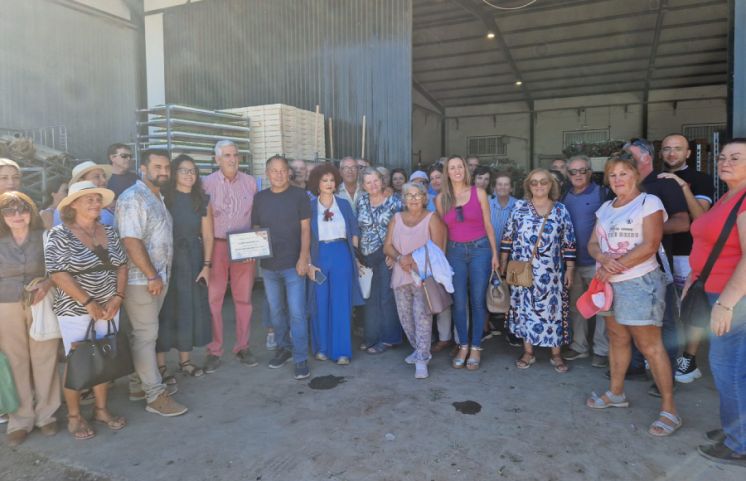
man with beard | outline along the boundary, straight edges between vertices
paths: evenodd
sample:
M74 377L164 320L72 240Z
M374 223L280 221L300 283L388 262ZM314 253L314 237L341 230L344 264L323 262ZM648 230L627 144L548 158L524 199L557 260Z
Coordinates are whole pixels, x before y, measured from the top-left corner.
M714 189L712 177L688 167L687 161L691 153L688 139L681 134L670 134L662 140L660 155L667 172L659 174L658 178L667 178L675 180L681 188L687 203L689 215L692 222L709 210L713 203ZM696 355L700 342L706 334L705 326L685 326L686 332L686 345L682 356L677 359L675 378L677 382L689 383L701 377L701 373L696 364ZM682 289L685 281L690 272L689 259L693 242L691 234L687 231L673 235L673 245L672 250L674 283L678 289Z
M124 295L124 304L131 326L130 341L136 376L130 376L130 400L147 400L146 411L169 417L184 414L187 408L173 400L166 388L159 370L156 357L156 340L158 336L159 314L168 287L173 251L172 218L164 203L160 190L168 183L170 175L170 157L167 151L151 150L143 153L143 162L140 167L142 178L121 194L116 206L116 224L129 260L128 282ZM171 386L171 393L175 392L175 386Z

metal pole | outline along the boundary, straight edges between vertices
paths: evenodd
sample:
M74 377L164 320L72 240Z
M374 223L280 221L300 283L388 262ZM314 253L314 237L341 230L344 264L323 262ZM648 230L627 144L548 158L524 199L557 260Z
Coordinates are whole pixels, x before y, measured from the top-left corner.
M728 136L733 137L746 137L746 0L730 0L729 57L728 67L729 71L728 86Z

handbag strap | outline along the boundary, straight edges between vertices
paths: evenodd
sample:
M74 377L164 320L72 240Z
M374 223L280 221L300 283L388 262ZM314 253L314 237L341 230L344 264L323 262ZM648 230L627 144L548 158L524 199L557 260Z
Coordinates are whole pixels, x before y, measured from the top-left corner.
M717 259L723 248L726 241L736 222L738 211L746 196L745 192L734 206L730 212L716 243L713 248L701 273L697 280L701 280L705 284Z
M532 252L531 259L535 258L540 244L544 228L548 218L554 206L553 202L549 210L543 217L543 221L539 230L536 243L535 244Z

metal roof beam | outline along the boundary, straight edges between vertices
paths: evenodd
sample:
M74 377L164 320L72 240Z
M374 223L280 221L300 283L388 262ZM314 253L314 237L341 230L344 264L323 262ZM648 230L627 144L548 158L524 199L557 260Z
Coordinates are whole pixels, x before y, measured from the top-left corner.
M658 0L658 6L655 29L648 60L648 64L644 88L644 98L647 100L649 96L650 85L653 72L655 68L655 64L657 52L660 41L661 32L666 11L668 4L668 0Z
M413 79L413 88L419 93L435 107L441 115L445 115L445 110L442 104L429 93L428 90L423 87L418 81Z

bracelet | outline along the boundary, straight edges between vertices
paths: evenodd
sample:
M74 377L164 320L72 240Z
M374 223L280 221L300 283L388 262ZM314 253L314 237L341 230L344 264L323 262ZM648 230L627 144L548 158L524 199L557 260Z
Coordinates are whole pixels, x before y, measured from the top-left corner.
M122 299L123 300L125 299L124 295L117 292L118 293L115 293L114 297L118 297Z
M205 261L204 261L203 265L207 267L212 267L212 262L209 260Z
M156 273L156 275L155 276L151 278L147 278L148 283L149 282L151 282L161 279L160 274Z
M85 307L90 304L90 303L94 301L94 299L91 295L90 297L88 297L86 301L81 305L84 307Z
M715 301L715 304L726 310L726 311L733 312L733 307L730 307L726 306L719 301L719 299Z

